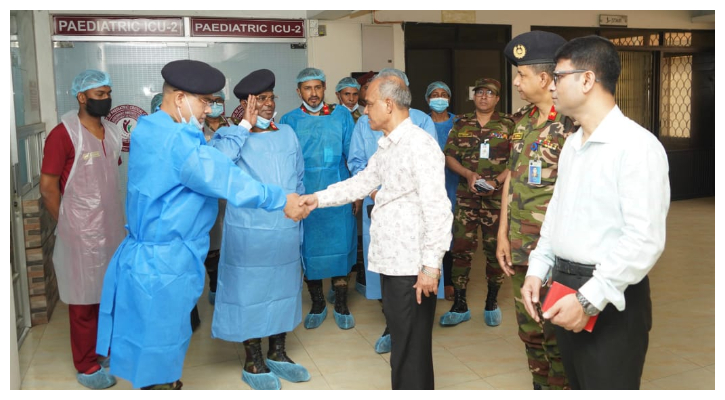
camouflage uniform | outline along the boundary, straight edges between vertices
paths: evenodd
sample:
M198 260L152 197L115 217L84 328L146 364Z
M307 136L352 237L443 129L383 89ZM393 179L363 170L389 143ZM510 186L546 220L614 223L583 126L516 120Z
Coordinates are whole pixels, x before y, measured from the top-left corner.
M536 247L548 204L552 196L557 175L558 159L566 138L578 128L571 119L556 112L553 107L549 112L548 120L540 126L535 126L541 111L535 106L531 104L519 110L513 117L516 123L511 140L512 147L507 166L511 172L508 199L509 238L511 246L511 255L515 273L512 278L516 313L520 337L525 344L530 370L534 378L534 383L554 389L569 388L554 334L554 327L550 322L538 323L529 316L522 302L521 290L527 270L529 253ZM541 160L541 184L529 184L529 160ZM544 298L547 290L543 287L539 298Z
M351 113L352 116L355 123L357 123L358 119L363 115L362 113L364 109L364 107L358 107L355 111Z
M469 191L468 180L461 178L456 193L456 202L454 214L452 255L453 259L452 278L455 289L466 289L469 278L473 253L478 245L477 229L480 225L482 231L484 252L486 256L486 276L490 283L495 283L500 288L504 275L496 258L496 243L501 203L501 191L496 191L492 196L479 196ZM510 137L514 124L510 115L494 111L489 122L483 128L479 125L475 113L465 114L456 123L450 133L443 153L458 160L464 168L478 173L483 179L492 180L505 170L510 148ZM489 144L489 159L480 159L480 147L486 140Z

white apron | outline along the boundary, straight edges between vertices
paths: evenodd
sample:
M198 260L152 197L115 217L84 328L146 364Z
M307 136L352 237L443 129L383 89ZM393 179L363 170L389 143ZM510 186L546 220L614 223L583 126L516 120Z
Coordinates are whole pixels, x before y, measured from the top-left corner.
M123 224L123 211L118 187L119 172L118 161L121 149L121 132L117 127L104 119L100 119L105 129L105 156L102 142L81 126L76 109L64 114L61 119L67 130L75 149L75 157L60 204L53 259L58 284L60 299L67 304L99 304L104 276L109 262L125 235Z

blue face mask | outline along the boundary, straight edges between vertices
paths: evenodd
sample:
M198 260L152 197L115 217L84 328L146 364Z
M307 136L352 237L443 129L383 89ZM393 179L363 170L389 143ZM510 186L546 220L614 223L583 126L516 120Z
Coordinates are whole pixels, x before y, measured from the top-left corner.
M223 104L218 105L215 103L211 105L211 112L207 115L211 117L214 118L220 117L223 112L224 108Z
M193 112L187 98L185 94L184 94L190 114L190 121L189 119L188 123L181 113L180 109L181 108L177 107L177 111L179 115L182 124L183 123L188 124L198 129L198 130L202 130L203 126L193 114Z
M442 98L432 98L434 99L430 99L429 106L432 110L438 113L441 113L447 109L449 105L449 103L448 99Z
M352 108L345 106L351 113L356 111L358 109L359 105L360 104L356 103L355 104Z
M325 103L321 101L319 105L318 106L314 108L312 107L303 100L302 102L305 108L310 112L314 113L318 112L323 108L324 104Z
M267 119L264 118L259 115L257 115L257 119L255 125L258 128L265 130L270 126L271 120Z

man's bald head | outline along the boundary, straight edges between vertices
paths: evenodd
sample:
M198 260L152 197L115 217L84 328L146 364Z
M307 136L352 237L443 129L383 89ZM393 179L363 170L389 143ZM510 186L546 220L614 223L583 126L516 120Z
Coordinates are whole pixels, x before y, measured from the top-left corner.
M409 110L411 104L412 98L410 91L404 81L400 77L393 75L388 75L386 76L378 76L372 81L368 91L377 91L377 96L379 99L384 101L389 99L397 108Z

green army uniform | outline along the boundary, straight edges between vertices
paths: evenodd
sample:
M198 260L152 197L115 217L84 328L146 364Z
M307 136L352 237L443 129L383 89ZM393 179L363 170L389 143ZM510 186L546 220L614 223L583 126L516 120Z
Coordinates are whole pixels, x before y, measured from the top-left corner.
M452 255L453 259L452 278L455 289L466 289L469 278L473 254L479 245L477 232L479 225L482 231L484 252L487 261L486 270L487 280L500 288L504 275L496 258L496 242L501 204L501 191L496 191L490 196L481 196L470 192L467 179L461 178L457 189L454 215ZM474 171L484 179L491 181L506 169L510 146L510 136L513 132L514 122L509 114L494 112L486 125L481 127L474 112L462 116L456 123L450 133L443 153L458 160L464 168ZM481 145L488 143L489 153L488 158L481 158Z
M578 128L570 118L556 112L553 106L548 112L548 119L541 125L535 125L541 112L536 106L529 104L512 116L517 121L511 140L511 152L507 167L510 171L510 180L508 196L508 208L509 236L514 273L512 277L517 321L519 326L519 336L525 344L529 366L535 382L544 387L555 389L568 388L568 386L554 332L554 326L548 321L537 323L526 311L522 301L521 290L527 270L529 253L536 247L548 204L552 197L557 176L559 155L567 137ZM541 161L540 184L529 183L530 161ZM547 288L543 286L540 297L545 298Z
M361 107L358 107L355 111L351 113L355 124L356 122L357 124L358 119L363 115L361 111ZM364 107L363 108L364 110Z

